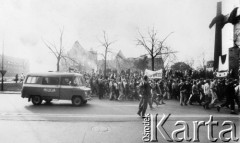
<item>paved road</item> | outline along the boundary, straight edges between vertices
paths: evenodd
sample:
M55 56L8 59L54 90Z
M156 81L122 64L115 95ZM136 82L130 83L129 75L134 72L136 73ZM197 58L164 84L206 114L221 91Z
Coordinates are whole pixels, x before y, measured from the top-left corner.
M125 101L121 102L117 101L101 100L95 98L86 105L79 107L73 107L70 101L55 101L51 104L46 104L44 103L40 106L33 106L31 102L27 102L27 99L22 99L19 94L0 94L0 141L4 143L17 143L21 142L30 143L97 143L138 143L142 142L143 126L143 120L136 114L138 106L138 101ZM222 127L221 125L223 121L228 120L233 121L237 128L237 137L240 137L239 132L239 115L230 115L228 109L223 109L219 114L215 109L209 110L205 110L201 107L196 105L190 106L181 106L175 101L166 101L167 104L161 105L152 110L148 109L148 113L155 114L159 114L158 120L159 122L163 115L171 114L171 115L164 125L167 133L171 135L173 131L182 127L182 126L175 127L176 121L183 120L189 125L189 131L190 137L193 137L193 125L192 121L208 121L210 116L213 115L213 120L219 121L219 126L215 126L213 134L217 138L220 131L229 127L230 126ZM201 126L199 130L200 141L205 143L209 142L207 138L207 126ZM158 142L162 143L167 142L158 131ZM180 132L179 137L184 136ZM231 134L227 134L228 137ZM221 142L219 139L217 142Z

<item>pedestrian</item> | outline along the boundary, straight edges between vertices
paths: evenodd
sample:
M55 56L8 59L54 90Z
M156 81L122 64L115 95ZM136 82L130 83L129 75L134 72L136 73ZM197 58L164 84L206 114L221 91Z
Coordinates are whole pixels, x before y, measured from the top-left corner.
M99 93L99 99L102 99L104 94L104 87L103 78L102 75L98 81Z
M18 80L18 74L16 74L15 77L15 81L17 84Z
M188 101L187 97L187 93L186 95L187 90L187 86L185 82L184 83L184 79L181 79L179 87L180 87L180 105L182 106L184 105L182 104L187 105L187 99Z
M20 81L22 84L25 78L24 74L22 73L20 77Z
M200 96L198 88L197 83L196 81L193 81L192 92L192 93L189 99L188 103L191 105L192 105L192 102L196 101L200 104L198 105L201 105Z
M114 99L113 88L114 87L113 84L113 79L110 79L109 84L109 100L113 100Z
M204 83L203 80L200 80L197 82L197 86L199 93L200 98L199 96L201 104L203 103L201 102L203 102L205 97L204 93L203 84Z
M119 95L118 99L119 101L123 99L124 97L124 93L125 89L124 91L124 85L123 78L121 78L121 80L118 85L119 85Z
M173 98L178 99L179 99L178 90L178 85L176 80L173 80L172 87L172 94Z
M187 105L187 101L188 101L192 92L192 84L190 83L190 79L189 79L187 80L186 81L186 101L185 105Z
M202 104L204 109L209 109L209 105L211 102L211 98L210 85L210 81L208 80L206 80L206 83L204 85L204 93L205 97L204 98L204 103Z
M148 101L149 103L149 99L151 96L151 88L148 80L148 76L145 75L143 79L143 81L140 85L140 89L141 99L139 105L139 109L137 113L137 114L143 118L144 118L147 107Z
M214 79L210 86L211 100L211 104L210 102L211 107L213 107L217 100L217 93L216 95L217 90L216 79Z
M165 93L164 91L164 97L169 100L170 98L170 94L169 90L168 81L165 81L164 84L164 89Z
M151 99L151 103L154 103L152 102L156 103L157 107L159 104L159 103L157 99L158 95L157 97L157 89L158 87L155 80L153 80L151 84L151 92L152 98Z
M165 93L163 80L160 80L158 84L159 86L160 91L159 94L160 92L159 99L160 100L158 100L160 104L166 104L163 102Z
M225 92L226 98L226 102L218 106L217 107L218 112L220 111L221 107L227 106L226 107L230 105L231 110L230 114L237 114L235 111L235 102L234 100L238 98L236 98L237 94L236 96L235 91L234 85L231 79L228 79L227 84L226 90Z
M93 74L90 79L89 82L91 90L92 95L94 95L95 91L94 93L94 85L95 87L94 82L94 74Z

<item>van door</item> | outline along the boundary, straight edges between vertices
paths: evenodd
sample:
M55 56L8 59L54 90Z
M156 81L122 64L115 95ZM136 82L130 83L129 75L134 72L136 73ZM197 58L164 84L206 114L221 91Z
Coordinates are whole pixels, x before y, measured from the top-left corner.
M42 91L43 89L42 95L43 97L49 99L47 98L54 99L59 99L59 94L60 90L59 81L60 81L59 77L43 77L42 82Z
M71 76L63 76L65 77L61 77L60 88L60 99L65 99L70 100L72 98L73 88L72 84L73 82L73 77Z

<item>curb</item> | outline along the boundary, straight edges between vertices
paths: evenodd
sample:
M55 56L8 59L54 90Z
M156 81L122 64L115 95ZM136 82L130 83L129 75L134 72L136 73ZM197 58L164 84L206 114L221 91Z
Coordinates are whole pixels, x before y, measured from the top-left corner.
M0 91L0 94L21 94L21 91Z

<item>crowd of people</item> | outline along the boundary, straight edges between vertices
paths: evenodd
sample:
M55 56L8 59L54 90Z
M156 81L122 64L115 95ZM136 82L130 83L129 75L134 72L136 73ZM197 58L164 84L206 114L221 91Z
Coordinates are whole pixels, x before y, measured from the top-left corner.
M219 78L206 79L202 78L198 79L194 79L189 76L173 77L175 76L160 78L147 78L140 74L119 74L121 75L112 74L104 78L104 75L89 74L85 74L85 77L92 91L92 94L98 96L100 99L107 98L110 100L116 100L120 101L127 100L139 100L140 102L139 109L141 109L147 102L152 110L154 102L158 106L162 104L165 104L165 100L175 99L179 101L179 106L185 106L195 104L201 106L206 109L216 108L219 112L223 106L231 109L231 114L237 114L235 111L235 102L240 110L240 104L239 97L240 93L239 90L240 86L238 81L230 78ZM145 86L144 82L148 82L149 86Z

